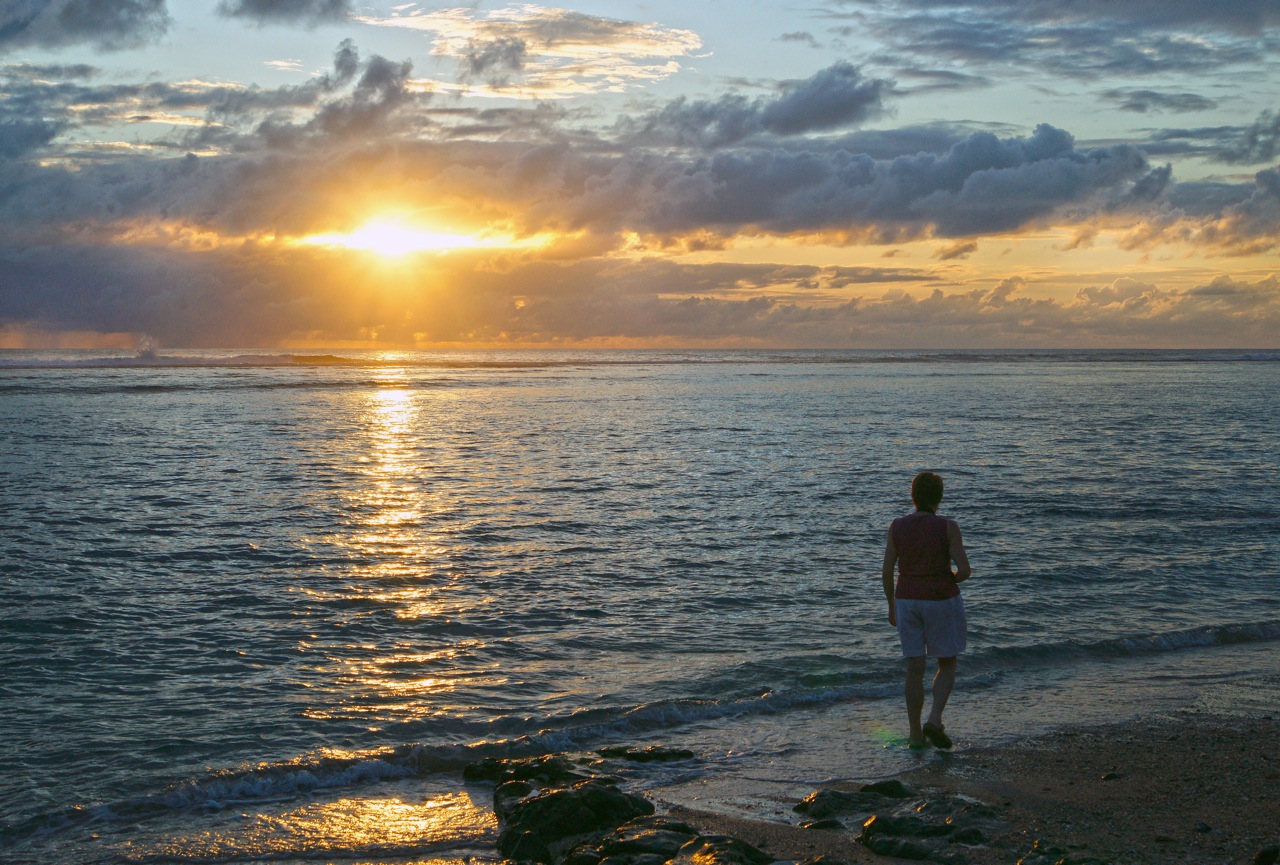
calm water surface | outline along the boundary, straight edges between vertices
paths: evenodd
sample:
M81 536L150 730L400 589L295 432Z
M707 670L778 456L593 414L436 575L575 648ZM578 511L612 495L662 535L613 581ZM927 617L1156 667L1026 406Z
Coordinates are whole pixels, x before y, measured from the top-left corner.
M949 725L978 745L1039 729L1200 703L1220 711L1272 711L1280 656L1280 446L1276 432L1280 354L648 352L343 355L343 363L194 351L138 360L92 353L0 353L0 841L34 862L118 861L177 854L200 860L446 857L493 836L484 794L462 786L456 770L479 756L596 748L609 743L658 741L695 747L698 765L634 772L633 783L674 796L734 797L715 785L751 778L793 783L900 770L897 637L885 624L878 566L888 520L908 510L913 473L932 468L948 481L942 512L961 521L976 576L964 588L972 629Z

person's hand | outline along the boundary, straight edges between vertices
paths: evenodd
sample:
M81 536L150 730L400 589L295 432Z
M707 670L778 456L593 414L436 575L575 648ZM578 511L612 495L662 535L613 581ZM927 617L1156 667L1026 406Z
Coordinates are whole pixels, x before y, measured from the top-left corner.
M896 627L896 609L893 600L889 600L888 619L890 625Z

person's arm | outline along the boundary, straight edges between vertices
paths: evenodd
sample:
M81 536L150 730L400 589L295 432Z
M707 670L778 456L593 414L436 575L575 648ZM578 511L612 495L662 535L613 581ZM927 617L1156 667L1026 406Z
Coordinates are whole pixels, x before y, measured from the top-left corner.
M958 523L953 520L947 520L947 533L951 558L957 566L957 570L954 575L957 584L968 579L972 572L967 557Z
M882 568L883 586L888 605L888 619L890 624L896 626L896 614L894 598L894 570L898 555L894 546L891 531L887 539Z

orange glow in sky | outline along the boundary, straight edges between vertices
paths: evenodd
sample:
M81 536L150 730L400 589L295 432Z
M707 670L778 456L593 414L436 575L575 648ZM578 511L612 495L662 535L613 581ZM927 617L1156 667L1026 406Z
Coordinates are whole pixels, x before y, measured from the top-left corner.
M454 250L484 248L508 248L545 245L545 239L519 239L508 236L488 234L469 234L426 230L402 222L380 219L371 221L348 233L333 232L305 236L300 242L305 245L335 247L372 252L385 257L396 258L415 253L430 252L444 253Z

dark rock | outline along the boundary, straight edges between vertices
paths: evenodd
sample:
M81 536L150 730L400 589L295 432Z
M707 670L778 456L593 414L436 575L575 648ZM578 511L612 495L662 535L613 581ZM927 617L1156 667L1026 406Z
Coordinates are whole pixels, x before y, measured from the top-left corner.
M861 794L828 789L824 789L812 793L794 807L795 812L806 814L816 819L823 819L839 813L855 812L875 807L868 801L869 797ZM880 801L877 797L874 802Z
M572 848L562 861L560 865L597 865L604 856L598 846L590 843L585 843Z
M813 830L840 830L845 828L843 823L833 818L827 818L825 819L807 821L800 824L801 828Z
M669 858L660 854L646 853L634 853L632 854L620 854L607 857L601 861L600 865L665 865Z
M541 837L535 832L526 830L517 832L504 832L499 841L499 850L510 859L517 861L549 862L551 858L548 847Z
M696 837L684 845L672 861L672 865L765 865L774 861L774 857L739 839L716 835Z
M913 795L913 791L899 780L895 779L891 779L863 785L860 789L865 793L873 793L896 799L908 798Z
M1121 779L1125 776L1121 773L1115 771L1104 773L1099 780L1108 781Z
M491 781L497 784L512 780L535 781L544 784L562 783L568 781L584 780L587 776L578 770L572 763L562 756L543 756L523 759L507 759L487 758L467 766L463 770L464 779L472 781Z
M958 828L951 833L948 840L952 842L970 845L975 845L986 844L988 840L986 836L979 828L972 826Z
M875 853L879 855L911 860L927 860L934 857L934 849L911 839L886 836L873 836L862 842ZM857 839L862 841L862 835Z
M668 816L660 815L643 815L630 820L618 828L618 831L645 829L661 830L678 833L693 837L699 834L699 830L684 822L676 820Z
M942 837L951 833L954 827L945 823L935 823L913 816L889 816L873 815L863 825L862 831L856 840L884 835L897 837L926 838Z
M1211 826L1204 822L1198 822L1195 826L1195 831L1198 833L1206 834L1213 831Z
M1280 846L1273 845L1257 851L1252 861L1253 865L1276 865L1280 860Z
M512 807L521 799L533 792L534 786L525 781L508 781L495 788L494 795L494 810L498 817L505 821Z
M642 797L625 793L600 778L579 782L568 788L554 788L511 804L505 819L506 826L498 838L498 849L509 858L527 858L542 862L552 862L552 848L569 839L595 832L612 830L634 817L653 813L654 806ZM522 855L514 854L518 844Z
M625 746L611 746L599 749L597 753L604 757L624 759L637 762L674 761L696 758L695 752L687 749L673 748L655 745L643 749Z
M618 830L602 839L600 846L606 857L627 853L649 853L662 855L664 861L673 858L696 834L644 828L628 828Z
M1113 865L1111 861L1092 857L1080 857L1069 855L1064 848L1052 845L1045 845L1038 839L1028 854L1018 860L1018 865Z

